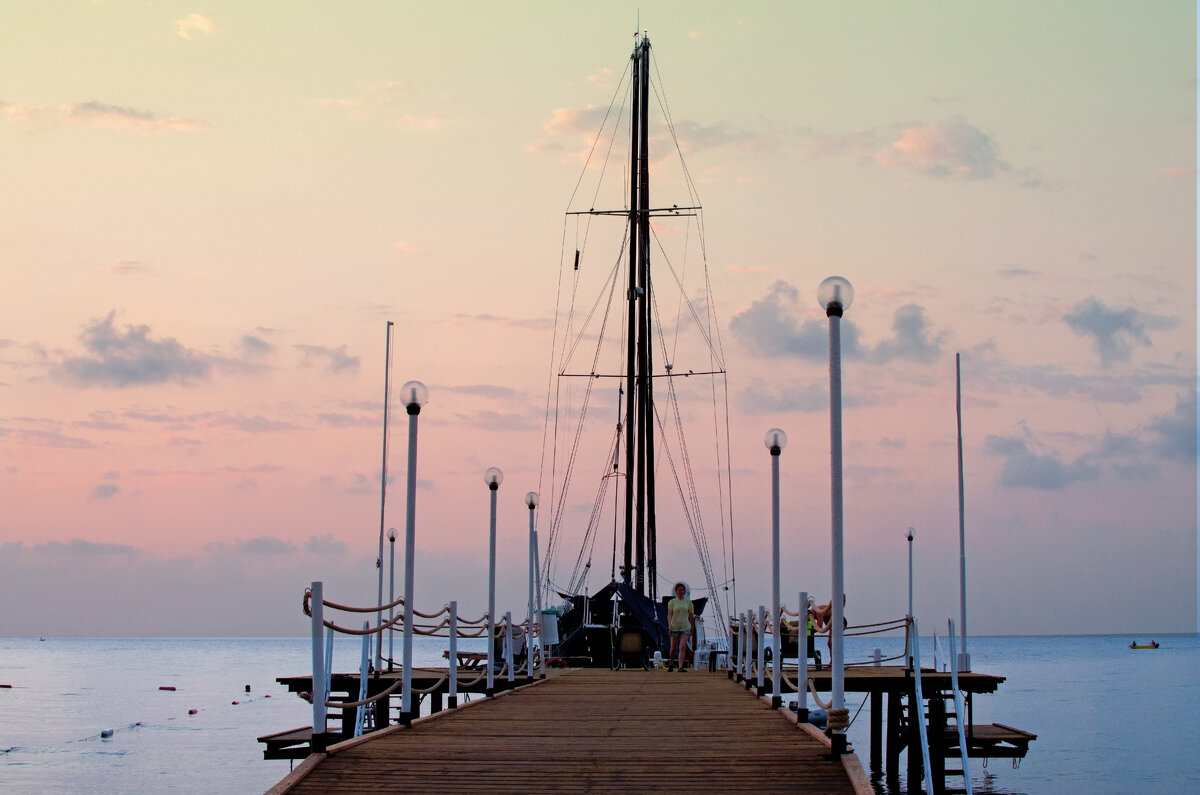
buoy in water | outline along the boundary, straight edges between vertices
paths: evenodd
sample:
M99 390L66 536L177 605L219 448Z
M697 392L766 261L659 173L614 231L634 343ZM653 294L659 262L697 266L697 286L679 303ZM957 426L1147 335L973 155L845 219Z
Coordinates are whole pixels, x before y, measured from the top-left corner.
M264 698L271 698L271 696L270 694L266 694L265 693Z
M239 705L239 701L235 700L231 702L231 705Z
M114 732L114 728L106 728L101 730L100 735L103 738L108 738L113 736Z
M245 690L246 694L251 692L251 687L248 683L246 686L245 684Z
M176 686L160 686L158 689L161 691L176 691Z
M13 685L9 684L0 684L0 688L7 689L11 689Z
M198 710L194 708L188 710L188 714L190 715L194 715L198 713Z

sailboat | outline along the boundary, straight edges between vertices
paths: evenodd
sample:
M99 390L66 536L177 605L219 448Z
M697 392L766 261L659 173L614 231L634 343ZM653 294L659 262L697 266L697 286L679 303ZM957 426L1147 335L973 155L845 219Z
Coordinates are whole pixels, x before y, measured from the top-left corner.
M705 253L702 209L661 87L648 36L641 34L592 145L565 216L551 384L548 389L542 477L550 480L549 538L542 568L545 587L562 599L558 620L558 643L551 656L568 665L649 665L654 651L667 652L666 601L676 584L698 569L705 583L691 599L702 626L706 606L714 619L707 634L721 639L727 631L720 596L730 597L734 584L726 375ZM651 201L651 176L683 194L672 204ZM651 158L652 144L672 143L679 162L672 177L665 161ZM690 536L698 565L681 563L676 547ZM589 592L589 576L609 561L608 580ZM706 426L707 443L689 447L692 423ZM719 570L710 550L709 535L719 530L722 554ZM579 548L569 573L559 560L563 550ZM612 555L604 555L597 543L612 527ZM627 158L612 156L622 138L629 143ZM629 99L628 111L616 101L623 97Z

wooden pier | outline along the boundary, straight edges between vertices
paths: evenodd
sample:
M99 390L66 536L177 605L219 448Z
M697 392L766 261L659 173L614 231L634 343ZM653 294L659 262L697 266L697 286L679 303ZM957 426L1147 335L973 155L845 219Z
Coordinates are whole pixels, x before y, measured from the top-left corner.
M326 754L313 754L269 792L274 793L373 792L638 792L713 792L872 793L870 782L854 755L830 758L827 744L812 726L798 725L789 711L774 710L720 673L579 669L552 673L549 678L416 721L409 727L395 726L328 747Z

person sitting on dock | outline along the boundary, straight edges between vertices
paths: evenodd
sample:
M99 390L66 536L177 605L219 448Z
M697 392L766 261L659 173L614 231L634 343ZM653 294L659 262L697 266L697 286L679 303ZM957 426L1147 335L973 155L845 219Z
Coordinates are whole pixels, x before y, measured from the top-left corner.
M685 670L685 659L694 626L694 610L692 602L686 598L687 589L685 584L681 582L674 585L675 597L668 601L668 627L670 631L670 660L668 670L672 670L677 659L681 673Z

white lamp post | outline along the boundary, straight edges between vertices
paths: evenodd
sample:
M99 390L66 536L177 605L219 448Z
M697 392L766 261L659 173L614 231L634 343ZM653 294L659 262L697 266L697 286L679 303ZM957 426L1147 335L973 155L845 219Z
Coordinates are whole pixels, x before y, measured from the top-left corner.
M535 514L539 497L538 493L530 491L525 496L525 503L529 510L529 590L527 652L527 678L532 679L534 674L533 651L535 616L535 607L538 607L537 620L541 620L540 607L535 604L535 584L538 577L537 548L535 525ZM538 590L536 601L540 601L540 590Z
M787 442L787 434L779 428L772 428L767 431L764 443L770 453L772 462L772 618L774 628L772 635L772 707L777 709L782 706L781 687L781 641L780 568L780 500L779 461L780 455Z
M489 697L494 696L495 630L495 594L497 493L503 479L503 472L498 467L491 467L485 471L484 480L488 486L490 494L488 608L487 616L488 638L488 658L487 680L485 694Z
M415 507L417 458L418 418L421 408L428 400L428 391L425 385L418 381L409 381L402 386L401 394L409 419L406 524L405 547L404 615L403 630L404 635L401 712L401 722L409 726L413 718L412 709L412 661L414 598Z
M397 533L395 528L388 528L387 533L387 539L389 543L389 603L395 603L394 586L394 573L395 544ZM389 609L389 619L388 638L389 642L388 663L388 670L393 671L394 627L392 623L394 619L394 604Z
M852 304L853 288L847 280L835 275L822 281L818 289L818 302L826 312L829 323L829 362L830 386L832 543L831 652L832 704L830 724L831 753L836 756L845 753L847 747L843 717L845 713L844 696L844 642L843 517L841 390L841 359L840 322L844 311Z
M908 543L908 621L906 627L906 634L912 641L911 634L911 625L914 613L913 600L913 550L914 528L908 527L906 530L906 536ZM910 653L907 663L910 670L911 670L912 657Z

